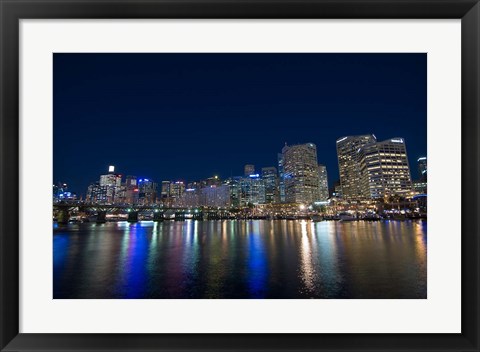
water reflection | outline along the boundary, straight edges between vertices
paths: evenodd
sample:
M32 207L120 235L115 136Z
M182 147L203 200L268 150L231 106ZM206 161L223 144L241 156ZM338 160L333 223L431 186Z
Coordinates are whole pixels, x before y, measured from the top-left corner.
M148 253L149 241L151 241L151 235L142 224L139 223L123 228L123 234L121 254L117 268L119 280L116 282L117 286L115 290L121 296L125 298L134 298L143 296L146 289L147 277L147 271L150 269L148 263Z
M248 232L248 242L249 246L248 255L248 282L250 297L253 298L263 298L265 295L267 275L267 260L266 262L267 255L263 241L264 241L264 226L260 229L260 222L256 220L253 224L253 228L249 234ZM262 221L261 225L265 225Z
M425 221L411 222L328 222L259 220L249 221L207 221L201 222L188 220L183 222L168 221L159 223L154 222L60 225L54 229L53 244L54 298L427 298L427 234Z
M300 222L301 232L301 267L300 271L303 283L307 292L314 292L316 281L317 283L316 275L316 271L314 263L316 257L313 252L312 248L313 248L311 241L311 233L307 232L307 221L303 220Z

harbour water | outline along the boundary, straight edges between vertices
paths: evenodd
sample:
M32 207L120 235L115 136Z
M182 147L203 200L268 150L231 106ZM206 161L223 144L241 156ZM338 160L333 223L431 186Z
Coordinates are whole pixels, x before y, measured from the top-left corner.
M314 222L307 220L246 220L188 221L144 221L136 223L118 222L53 225L53 298L60 299L178 299L207 298L226 299L239 298L306 299L310 298L325 299L415 299L427 297L427 220L403 221L330 221Z

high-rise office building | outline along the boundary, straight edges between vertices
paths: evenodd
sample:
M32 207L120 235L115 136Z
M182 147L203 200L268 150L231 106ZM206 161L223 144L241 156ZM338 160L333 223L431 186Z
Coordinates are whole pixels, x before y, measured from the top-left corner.
M100 175L99 186L105 188L101 193L105 192L105 198L102 202L109 204L113 204L115 201L115 192L118 188L122 186L122 175L116 174L114 172L114 166L109 166L109 173L101 176Z
M279 191L278 182L277 169L274 167L263 167L262 170L262 174L261 176L263 180L265 189L265 203L279 203Z
M363 196L361 184L361 175L359 155L359 149L368 144L375 143L377 138L372 134L367 135L351 136L347 136L340 138L336 141L336 146L340 177L342 197L347 200L355 200L362 199Z
M233 208L237 208L240 207L241 203L241 198L242 194L241 189L242 180L243 178L239 176L234 176L236 177L231 177L225 180L224 184L229 186L230 194L230 204Z
M137 204L138 202L138 197L139 191L137 182L137 178L136 176L128 175L127 177L126 175L125 188L126 188L125 193L125 199L126 203L131 204Z
M176 199L180 199L183 194L185 190L185 185L183 181L175 181L177 182L172 182L170 185L170 197Z
M287 145L282 149L283 159L283 164L285 191L285 199L287 203L303 203L308 204L319 200L319 180L317 154L316 146L312 143L307 143L289 146Z
M121 175L113 174L108 174L106 175L101 175L100 178L99 182L101 186L120 186L121 184Z
M281 203L285 203L285 193L284 174L284 170L283 163L284 165L283 154L278 152L277 157L278 164L279 182L279 199Z
M161 191L161 195L162 199L167 198L170 196L170 188L171 182L169 181L162 181Z
M412 183L405 142L403 138L397 137L380 142L376 142L366 145L359 149L358 155L360 160L361 178L361 185L364 198L371 199L387 198L391 196L408 196L412 189Z
M250 204L265 204L265 187L263 179L257 174L252 174L247 177L242 178L240 182L241 191L240 202L240 206L244 207Z
M250 175L255 174L255 166L250 164L248 164L244 166L244 176L248 177Z
M155 204L156 200L157 185L153 180L145 178L143 179L139 179L138 182L138 203L142 205L150 205Z
M422 181L427 181L427 157L421 157L417 159L417 161L418 169L420 178L418 178Z
M319 181L319 200L322 201L326 201L329 197L328 178L326 166L320 164L318 165Z
M163 206L171 206L172 204L172 200L170 196L171 181L164 180L161 184L161 191L160 189L161 194L160 196Z

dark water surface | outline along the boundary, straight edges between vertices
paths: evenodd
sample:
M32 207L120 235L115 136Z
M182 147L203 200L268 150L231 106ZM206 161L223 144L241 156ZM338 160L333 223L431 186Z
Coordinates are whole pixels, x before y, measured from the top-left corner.
M53 252L54 298L427 298L427 221L343 222L313 222L301 220L254 220L248 221L226 220L216 221L152 222L54 225Z

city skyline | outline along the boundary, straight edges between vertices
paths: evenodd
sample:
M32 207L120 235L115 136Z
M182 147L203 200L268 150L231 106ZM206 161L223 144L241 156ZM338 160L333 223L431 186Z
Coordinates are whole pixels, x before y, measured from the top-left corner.
M416 194L426 193L427 167L427 157L418 158L416 164L419 176L416 180L412 175L408 159L406 143L402 137L395 137L379 142L374 134L355 136L347 136L337 139L337 156L340 169L340 180L331 185L328 184L328 171L325 165L318 162L316 144L308 143L284 146L278 155L278 166L260 167L250 164L244 165L244 174L221 179L217 174L205 179L195 180L175 179L169 180L139 177L129 172L117 173L114 165L108 165L108 174L100 175L99 179L88 186L85 199L68 189L68 184L61 182L54 184L54 202L65 200L84 200L89 203L116 204L160 204L193 207L201 204L218 206L245 207L251 204L283 204L287 203L308 204L327 201L332 196L337 199L350 200L373 200L392 196L411 197ZM214 186L218 190L208 190Z
M89 183L95 181L99 171L111 164L128 174L161 180L199 180L215 175L225 178L242 174L244 164L254 164L259 172L262 167L277 167L276 153L286 144L312 142L318 146L318 163L327 166L329 186L339 179L338 165L335 150L335 140L343 135L358 135L374 132L380 140L400 135L406 140L410 164L414 165L417 158L426 155L426 56L421 54L124 54L54 54L54 181L69 182L70 189L82 195ZM412 178L417 179L416 169L412 168Z
M203 178L191 179L187 179L184 177L178 177L169 179L153 176L139 176L134 172L130 172L126 170L120 174L115 174L121 177L121 181L125 177L128 184L128 177L135 177L139 179L154 181L157 185L160 192L162 187L162 182L181 182L185 184L194 183L212 178L217 178L222 181L241 176L242 172L237 173L226 177L218 174L210 174ZM245 164L243 167L243 175L248 176L251 174L262 174L263 169L276 169L276 177L283 181L279 167L279 159L275 162L268 166L263 165ZM421 159L426 163L427 156L422 155L414 158L414 162L409 164L417 166L408 168L408 171L411 181L420 180L425 177L426 169L426 165L423 169ZM322 172L326 174L322 178L322 182L327 185L326 189L329 191L333 189L336 183L340 183L342 176L340 170L338 175L332 179L329 174L328 168L317 158L318 173ZM367 135L347 136L337 139L337 158L339 157L338 152L339 143L343 142L346 138L350 138L372 136L375 143L383 143L389 141L389 139L379 142L375 138L375 134L365 134ZM71 192L75 193L77 198L84 198L86 193L74 191L66 180L54 180L54 186L65 183ZM295 147L310 144L312 143L302 143L289 145L286 143L282 149L289 147ZM105 171L107 167L110 174L112 168L118 169L116 165L110 164L106 164ZM91 185L99 180L94 180L88 183ZM400 138L402 142L406 144L405 138ZM409 156L406 160L410 160ZM276 155L282 155L280 153Z

